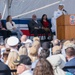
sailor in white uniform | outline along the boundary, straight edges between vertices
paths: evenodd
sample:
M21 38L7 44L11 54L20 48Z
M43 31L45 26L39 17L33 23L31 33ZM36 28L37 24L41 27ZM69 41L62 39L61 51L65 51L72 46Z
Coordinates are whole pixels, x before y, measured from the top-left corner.
M64 14L63 7L64 9L64 5L63 4L59 4L58 9L58 10L54 12L51 22L52 22L52 32L55 32L56 34L56 19L62 15Z

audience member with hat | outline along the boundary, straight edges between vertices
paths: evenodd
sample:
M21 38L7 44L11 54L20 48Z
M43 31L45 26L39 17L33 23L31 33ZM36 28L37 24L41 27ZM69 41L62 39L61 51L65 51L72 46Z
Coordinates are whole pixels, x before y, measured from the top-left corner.
M27 55L21 55L21 56L17 58L18 59L14 61L14 64L17 65L17 73L20 75L32 75L31 68L31 63L32 65L31 60Z
M10 47L10 51L14 51L18 52L17 48L18 50L18 46L19 40L17 37L13 36L12 36L8 38L7 43Z

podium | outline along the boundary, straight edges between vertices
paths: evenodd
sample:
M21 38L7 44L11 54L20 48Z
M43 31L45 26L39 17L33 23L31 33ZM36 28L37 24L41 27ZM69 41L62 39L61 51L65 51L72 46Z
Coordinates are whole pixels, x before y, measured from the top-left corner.
M63 15L59 17L58 17L56 21L56 29L57 27L56 31L57 29L56 36L57 34L57 39L62 40L68 40L74 38L75 38L75 15Z

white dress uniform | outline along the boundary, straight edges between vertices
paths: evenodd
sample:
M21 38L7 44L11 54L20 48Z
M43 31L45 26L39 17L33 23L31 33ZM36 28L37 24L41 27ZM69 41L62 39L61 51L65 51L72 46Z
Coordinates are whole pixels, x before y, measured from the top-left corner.
M54 18L56 19L63 14L63 11L58 9L58 10L54 12Z
M59 10L55 11L51 20L52 24L52 32L56 32L56 19L62 15L63 15L63 11L58 9Z

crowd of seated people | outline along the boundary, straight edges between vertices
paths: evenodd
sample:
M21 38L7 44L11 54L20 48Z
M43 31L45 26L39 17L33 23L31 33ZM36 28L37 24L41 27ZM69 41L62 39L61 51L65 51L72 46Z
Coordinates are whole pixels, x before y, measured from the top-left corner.
M59 74L66 75L75 75L75 62L74 64L75 58L75 39L69 40L61 40L63 41L56 39L51 40L53 41L49 41L41 42L39 37L34 37L33 40L29 39L28 38L26 35L23 35L20 39L20 41L16 36L12 36L7 39L6 40L4 45L0 45L0 67L1 65L0 71L0 75L61 75ZM13 72L11 72L11 70L16 70ZM70 67L72 68L69 68Z
M34 34L33 40L29 39L26 35L23 35L21 31L17 28L15 24L12 20L11 16L10 14L7 18L6 26L6 30L2 25L1 32L2 31L6 32L4 31L8 30L7 34L9 32L13 33L17 33L18 37L14 36L7 37L9 38L4 37L5 41L4 44L0 45L0 75L75 75L75 39L67 40L62 40L62 41L58 39L54 39L50 41L47 40L48 38L48 33L50 33L52 37L51 25L47 18L47 16L48 15L44 14L41 19L42 20L38 21L36 15L32 15L32 18L29 23L29 27L31 28L31 33L35 33ZM41 42L39 37L38 36L39 33L43 34L44 33L46 37L45 36L46 40L46 41L45 42ZM0 35L3 36L5 35ZM0 24L1 25L3 24ZM69 68L70 67L72 68Z

